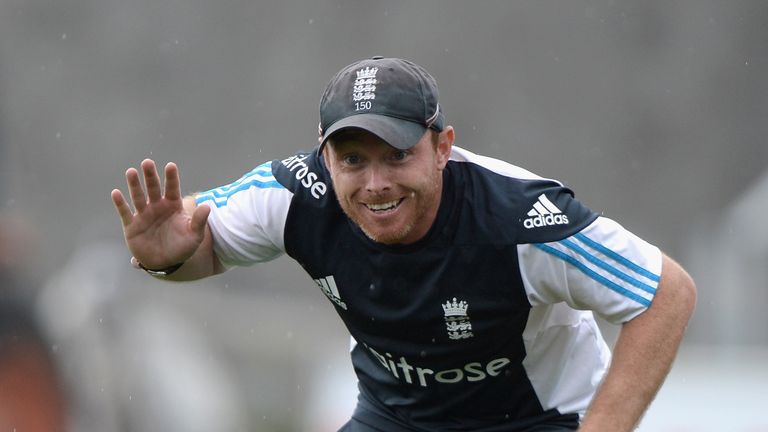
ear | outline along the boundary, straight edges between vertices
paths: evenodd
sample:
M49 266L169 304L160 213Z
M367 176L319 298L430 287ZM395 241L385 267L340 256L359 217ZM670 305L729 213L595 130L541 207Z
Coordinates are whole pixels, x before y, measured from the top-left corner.
M453 127L449 125L444 128L438 135L438 141L436 151L437 155L438 167L442 170L446 166L451 154L452 147L455 139L455 132Z
M330 161L331 154L330 156L331 150L330 151L331 144L329 140L323 147L322 152L323 160L327 169L330 171L331 169L331 159Z

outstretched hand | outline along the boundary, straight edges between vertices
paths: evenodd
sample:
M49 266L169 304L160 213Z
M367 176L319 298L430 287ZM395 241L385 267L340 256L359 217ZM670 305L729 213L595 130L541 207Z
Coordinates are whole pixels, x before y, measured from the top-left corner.
M134 258L145 267L155 269L165 268L185 261L193 255L204 239L205 228L210 209L207 205L198 206L189 214L184 208L181 191L178 167L173 163L168 163L165 167L165 187L163 191L154 160L146 159L140 163L147 193L141 186L138 170L130 167L125 173L129 193L133 206L133 211L119 189L114 189L111 194L112 201L121 220L126 243Z

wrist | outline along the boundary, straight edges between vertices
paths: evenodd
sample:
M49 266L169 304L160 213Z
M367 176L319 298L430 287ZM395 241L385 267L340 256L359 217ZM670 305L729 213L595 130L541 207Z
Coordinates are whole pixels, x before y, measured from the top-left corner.
M140 262L134 258L131 260L134 261L136 267L141 269L153 276L158 277L165 277L171 275L177 271L183 266L185 262L181 262L173 265L162 268L150 268L145 266Z

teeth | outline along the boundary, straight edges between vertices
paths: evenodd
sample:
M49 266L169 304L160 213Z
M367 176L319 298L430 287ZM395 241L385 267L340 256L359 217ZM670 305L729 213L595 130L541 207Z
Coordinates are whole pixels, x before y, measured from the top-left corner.
M388 210L393 208L397 206L399 202L399 200L395 200L387 203L375 204L366 204L366 205L370 210L375 211L379 211Z

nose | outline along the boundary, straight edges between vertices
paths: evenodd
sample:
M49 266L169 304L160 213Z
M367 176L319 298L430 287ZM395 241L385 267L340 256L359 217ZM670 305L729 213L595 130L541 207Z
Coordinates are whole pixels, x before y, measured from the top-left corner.
M368 192L376 194L388 191L391 187L390 170L386 167L379 164L370 164L366 173L366 182L365 187Z

